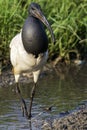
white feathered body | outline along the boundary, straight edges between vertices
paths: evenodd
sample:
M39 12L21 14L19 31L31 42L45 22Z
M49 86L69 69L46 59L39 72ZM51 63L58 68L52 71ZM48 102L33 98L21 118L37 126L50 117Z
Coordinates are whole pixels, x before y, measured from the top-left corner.
M40 71L46 62L48 57L48 51L47 51L43 53L39 54L37 58L34 57L36 56L32 54L28 54L25 50L23 45L21 36L21 32L15 36L12 40L10 44L10 59L13 66L14 74L15 75L19 75L24 72L25 73L31 72L35 73L34 72L36 73Z

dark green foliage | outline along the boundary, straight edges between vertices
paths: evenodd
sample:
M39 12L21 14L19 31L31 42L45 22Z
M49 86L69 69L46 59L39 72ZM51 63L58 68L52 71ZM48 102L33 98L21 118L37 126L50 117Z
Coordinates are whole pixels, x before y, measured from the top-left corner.
M40 4L44 13L51 25L53 29L55 36L56 40L56 44L55 45L51 44L51 39L49 33L47 29L47 35L48 33L50 43L49 46L49 58L52 59L59 56L62 58L62 57L66 59L69 58L69 53L75 51L82 54L84 58L84 52L86 55L87 51L87 40L83 40L84 39L87 39L87 0L78 0L80 1L72 0L50 0L33 0L33 2L36 2ZM11 40L21 29L26 18L28 14L27 10L29 5L31 2L31 0L4 0L0 0L0 57L5 60L9 60L9 45ZM85 42L81 42L82 40Z

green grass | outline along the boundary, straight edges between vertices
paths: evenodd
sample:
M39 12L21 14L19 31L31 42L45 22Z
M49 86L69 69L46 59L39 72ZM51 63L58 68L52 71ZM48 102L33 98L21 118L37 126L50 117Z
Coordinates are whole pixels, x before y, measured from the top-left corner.
M69 56L71 52L77 52L81 55L79 56L84 58L87 52L87 40L85 40L83 39L87 39L87 0L78 0L80 1L72 0L56 0L58 1L52 0L33 0L33 2L36 2L40 4L44 13L51 25L53 29L55 36L56 40L56 44L54 46L51 42L49 31L47 29L47 33L49 38L49 59L53 59L59 56L62 58L67 59L69 59ZM27 11L28 7L32 0L23 0L0 0L0 59L4 60L2 61L4 62L9 60L9 45L12 38L19 32L23 25L24 21L26 18L28 13ZM81 42L82 40L85 42Z
M80 45L79 42L80 41L83 39L85 39L87 36L87 12L86 10L87 6L87 2L85 1L76 3L72 0L71 1L67 0L66 1L65 3L64 0L63 0L58 4L60 4L57 12L57 8L55 8L56 12L54 17L49 16L53 21L52 27L53 27L56 38L56 42L57 40L55 47L50 45L51 55L55 53L56 51L56 54L61 56L62 57L66 57L69 52L73 51L71 50L76 50L80 49L82 45ZM87 53L87 44L85 44L86 50ZM79 44L79 47L80 48L77 48L77 44Z

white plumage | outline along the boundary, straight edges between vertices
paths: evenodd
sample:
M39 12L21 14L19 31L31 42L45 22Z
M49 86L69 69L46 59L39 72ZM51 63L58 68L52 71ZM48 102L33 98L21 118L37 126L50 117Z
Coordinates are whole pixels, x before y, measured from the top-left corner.
M16 86L17 90L21 100L22 104L23 116L25 111L25 116L26 114L27 118L31 118L31 112L32 104L35 92L35 89L37 85L36 84L38 80L39 76L40 73L47 60L48 56L48 51L45 52L37 55L39 56L36 59L35 55L31 54L28 54L24 48L21 35L21 32L15 36L12 40L10 44L10 58L13 68L13 72L15 77L15 81L17 85ZM25 101L24 100L22 97L19 87L18 83L20 75L23 73L28 73L31 72L33 73L34 83L34 87L32 89L31 98L29 110L29 113L28 113Z
M41 70L45 64L47 60L48 56L48 51L42 54L39 54L37 58L34 58L36 57L32 54L28 54L24 48L23 45L21 36L21 32L15 36L12 40L10 44L10 59L13 66L13 70L15 78L15 81L18 82L20 75L20 74L24 72L25 73L33 72L34 78L34 82L36 83L38 79L39 75L39 74Z

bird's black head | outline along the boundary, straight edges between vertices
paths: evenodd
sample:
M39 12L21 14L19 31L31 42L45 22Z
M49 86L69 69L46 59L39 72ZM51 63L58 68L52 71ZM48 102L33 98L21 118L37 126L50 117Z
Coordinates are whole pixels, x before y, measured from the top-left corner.
M29 14L32 15L32 16L37 18L44 23L49 30L51 34L53 42L54 44L55 42L55 40L53 32L51 27L46 18L43 14L41 10L40 4L39 6L37 3L31 3L29 7Z
M29 9L28 8L29 14L30 14L34 16L35 16L36 13L40 10L41 10L41 8L39 4L33 2L33 3L30 4Z

